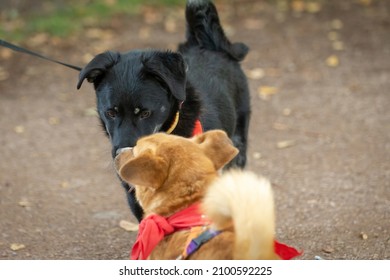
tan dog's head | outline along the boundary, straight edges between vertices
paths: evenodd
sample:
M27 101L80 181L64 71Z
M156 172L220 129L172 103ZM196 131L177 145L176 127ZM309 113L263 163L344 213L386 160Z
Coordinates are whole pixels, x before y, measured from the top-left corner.
M178 136L159 133L144 137L139 140L134 148L123 149L115 159L115 164L118 174L124 181L136 187L136 196L144 210L145 214L156 213L162 215L169 215L199 200L203 197L206 188L217 175L218 170L228 163L237 155L238 151L233 145L226 133L220 130L213 130L189 139Z

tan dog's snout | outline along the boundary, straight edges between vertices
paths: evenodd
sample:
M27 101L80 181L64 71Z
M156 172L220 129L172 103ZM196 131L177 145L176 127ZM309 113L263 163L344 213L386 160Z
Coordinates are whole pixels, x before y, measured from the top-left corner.
M126 147L124 148L119 148L116 152L116 156L117 156L121 153L125 151L133 151L134 147Z
M121 166L131 158L134 157L133 150L135 148L131 147L124 147L126 148L121 148L116 151L116 156L114 160L115 167L118 172L121 167Z

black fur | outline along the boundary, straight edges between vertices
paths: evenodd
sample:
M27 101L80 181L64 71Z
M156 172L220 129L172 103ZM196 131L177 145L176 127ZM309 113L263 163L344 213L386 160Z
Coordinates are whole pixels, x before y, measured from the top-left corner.
M97 98L97 107L101 122L112 142L112 156L115 157L117 150L124 147L134 146L140 137L160 131L167 131L173 123L176 113L180 111L179 121L172 133L186 137L191 137L196 120L200 119L204 130L217 129L225 130L240 151L231 165L243 168L246 163L247 138L250 115L250 97L246 78L239 63L247 55L248 47L241 43L232 44L226 37L220 24L216 8L209 0L189 0L186 7L187 33L186 42L180 44L177 52L149 50L133 51L122 53L109 51L98 55L81 71L77 88L80 88L85 79L94 84ZM129 204L134 215L141 221L143 213L128 185L122 182L127 191Z

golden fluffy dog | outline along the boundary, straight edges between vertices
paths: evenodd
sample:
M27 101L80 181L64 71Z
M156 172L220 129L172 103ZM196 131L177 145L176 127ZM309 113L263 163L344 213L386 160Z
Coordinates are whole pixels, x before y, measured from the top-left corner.
M191 259L279 259L274 250L274 205L271 187L267 179L258 177L252 173L235 170L219 175L219 170L236 156L238 151L233 145L226 133L220 130L212 130L201 135L188 139L182 137L160 133L145 137L139 140L134 148L123 149L115 159L115 163L118 173L123 180L135 186L137 199L145 212L144 220L150 217L163 217L168 220L181 211L199 202L199 210L205 225L219 233L200 246L195 252L184 258ZM146 259L175 259L182 254L190 240L191 229L183 228L165 235L153 247L150 253L142 256ZM153 222L155 227L160 225L160 220ZM136 242L137 248L142 251L143 247ZM151 233L147 231L142 238ZM145 226L141 221L140 229Z

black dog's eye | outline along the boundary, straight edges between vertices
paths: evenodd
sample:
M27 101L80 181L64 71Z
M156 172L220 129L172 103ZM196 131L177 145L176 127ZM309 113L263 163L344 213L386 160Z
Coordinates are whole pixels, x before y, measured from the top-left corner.
M151 113L152 112L148 110L144 110L140 112L139 117L141 119L145 119L149 117L150 117Z
M118 113L118 108L116 107L109 109L106 111L106 116L112 119L116 118L116 117Z

